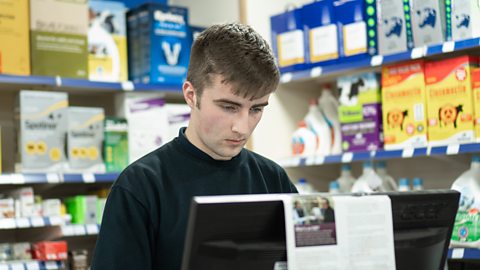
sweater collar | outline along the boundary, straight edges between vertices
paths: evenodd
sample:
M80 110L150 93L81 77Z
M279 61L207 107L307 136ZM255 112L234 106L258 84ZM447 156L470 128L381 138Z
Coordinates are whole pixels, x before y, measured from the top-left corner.
M213 158L207 154L191 143L185 135L186 127L180 128L178 137L175 139L182 148L187 152L193 156L204 161L214 165L221 166L228 166L239 165L242 160L244 159L245 155L245 149L242 149L241 152L230 160L217 160Z

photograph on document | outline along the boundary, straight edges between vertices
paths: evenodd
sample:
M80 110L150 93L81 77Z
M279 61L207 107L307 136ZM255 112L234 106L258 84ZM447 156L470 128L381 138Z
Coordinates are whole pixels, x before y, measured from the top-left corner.
M333 245L337 244L335 217L335 212L332 198L330 196L314 195L309 196L302 195L292 197L292 213L295 235L295 243L296 247L318 246L325 245Z

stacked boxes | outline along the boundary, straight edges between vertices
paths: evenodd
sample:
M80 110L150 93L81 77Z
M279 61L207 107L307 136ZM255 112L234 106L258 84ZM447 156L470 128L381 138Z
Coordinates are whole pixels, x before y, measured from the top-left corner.
M87 0L68 1L58 0L30 0L30 16L32 75L57 76L76 78L88 78L87 51L88 12L88 4Z
M84 196L80 195L75 197L67 198L65 201L68 212L72 215L72 224L97 224L97 196Z
M89 2L90 24L88 34L88 49L89 79L103 81L126 81L128 78L127 65L127 47L125 6L121 2L99 1L92 1Z
M65 158L64 150L65 148L65 138L67 130L67 117L68 97L66 93L54 92L21 91L19 96L20 112L19 152L22 166L22 171L33 171L42 172L49 171L58 172L64 166Z
M281 72L288 72L305 68L304 37L303 23L301 17L301 11L298 9L290 11L274 16L270 17L272 41L272 48L278 61L278 65Z
M447 38L450 40L461 40L471 38L480 37L480 2L472 0L446 0L446 16Z
M4 0L0 2L0 73L3 73L19 75L30 75L30 71L29 24L29 4L28 0Z
M472 85L472 91L474 110L474 127L476 139L475 140L476 142L480 142L480 68L476 68L471 71Z
M331 62L339 58L338 39L338 31L333 11L333 5L332 1L319 1L303 6L301 10L301 15L304 27L305 45L305 50L307 63L314 65L321 62L323 65L327 61Z
M119 118L107 117L104 123L104 158L106 170L108 172L119 172L123 170L128 164L128 125L127 120L123 118Z
M104 112L103 108L81 107L68 107L68 134L67 138L68 146L68 171L93 172L104 172L105 170L102 158L103 131Z
M374 73L365 73L365 74L342 77L338 79L337 84L340 90L340 99L339 116L341 125L342 143L342 150L346 152L363 151L371 151L379 149L383 147L383 143L382 124L381 120L382 114L381 110L380 85L379 77Z
M127 20L128 24L129 33L128 37L130 45L131 78L134 82L149 83L156 83L179 84L185 80L188 66L191 40L189 36L188 21L188 10L185 8L153 4L149 3L143 5L136 9L129 11Z
M379 54L383 55L401 52L413 47L413 43L411 27L410 12L410 8L408 0L377 0L377 9Z
M474 138L473 121L473 110L471 74L471 70L478 65L478 59L467 56L453 58L439 61L425 63L425 74L427 97L428 110L427 114L428 120L428 134L429 144L433 146L438 145L446 145L452 143L464 143L473 142Z
M418 147L427 147L427 137L426 114L424 72L423 61L415 61L395 65L387 66L382 69L382 104L384 136L385 149L398 149Z
M411 17L414 46L419 47L424 45L437 44L442 43L445 39L446 30L445 13L445 0L410 0L411 6Z

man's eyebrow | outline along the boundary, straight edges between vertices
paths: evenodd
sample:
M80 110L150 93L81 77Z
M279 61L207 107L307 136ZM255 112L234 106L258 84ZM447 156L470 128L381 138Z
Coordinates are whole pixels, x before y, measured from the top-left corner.
M264 103L255 104L251 107L264 107L268 105L269 103L268 102L264 102Z
M232 101L232 100L225 99L221 98L223 99L217 99L212 102L217 103L225 103L238 106L238 107L242 107L242 104L241 104L237 102Z

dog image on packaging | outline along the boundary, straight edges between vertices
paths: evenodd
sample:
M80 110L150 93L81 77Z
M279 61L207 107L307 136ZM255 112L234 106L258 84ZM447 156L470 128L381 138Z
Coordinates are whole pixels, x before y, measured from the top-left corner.
M474 68L471 73L472 83L473 100L474 108L474 125L475 135L476 139L475 140L476 142L480 142L480 68Z
M397 149L421 147L427 147L427 142L425 96L424 69L423 61L415 61L383 67L382 72L382 105L384 129L384 145L385 149Z
M425 76L427 96L427 110L428 136L429 144L433 146L463 143L469 143L474 141L473 118L473 106L471 76L471 70L478 65L478 59L468 56L463 56L444 60L429 62L425 63Z

